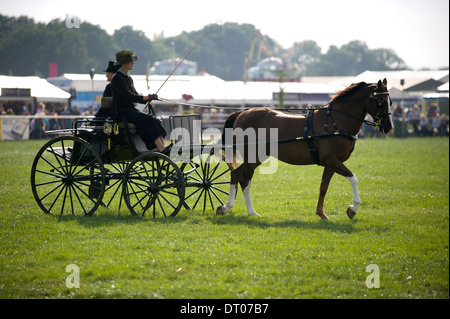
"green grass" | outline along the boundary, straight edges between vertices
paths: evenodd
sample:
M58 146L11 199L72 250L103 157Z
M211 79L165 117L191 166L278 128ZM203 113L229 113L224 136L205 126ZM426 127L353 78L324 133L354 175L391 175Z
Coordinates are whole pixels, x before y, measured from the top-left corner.
M351 185L346 178L334 175L325 202L325 212L331 219L327 221L319 220L315 213L322 168L315 166L291 166L281 163L275 175L256 174L252 183L253 205L262 218L247 217L241 190L234 208L227 216L216 216L212 210L204 214L183 210L174 218L138 218L130 215L124 206L119 214L101 209L91 217L49 216L40 211L31 193L30 180L31 163L44 141L0 142L0 298L305 298L449 298L449 138L399 139L360 139L347 165L358 177L361 204L354 220L349 220L345 212L352 199ZM80 288L67 288L65 284L68 264L76 264L80 271ZM373 263L379 267L380 288L366 288L366 267Z

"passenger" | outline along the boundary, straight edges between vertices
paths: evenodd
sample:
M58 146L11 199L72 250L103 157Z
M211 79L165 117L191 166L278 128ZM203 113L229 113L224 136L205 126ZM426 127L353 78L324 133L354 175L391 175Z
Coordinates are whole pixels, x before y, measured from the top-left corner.
M117 71L119 69L114 65L114 61L110 61L109 60L107 68L103 71L107 73L106 74L107 81L108 83L104 90L103 97L112 97L111 85L110 84L112 78ZM111 108L107 108L101 107L94 116L99 117L109 117L111 114Z
M141 112L135 108L136 103L142 104L158 99L156 94L144 96L138 94L134 86L133 81L128 72L133 69L134 62L139 58L130 50L123 50L116 53L116 60L115 64L118 68L117 72L112 78L111 85L113 100L113 106L117 111L117 115L124 118L129 122L134 124L139 134L149 150L156 148L163 154L168 155L173 144L166 147L164 142L164 138L167 134L165 130L159 121L151 115Z
M110 82L111 82L112 78L117 71L118 71L118 67L114 65L116 63L113 61L109 61L108 63L108 67L103 71L107 73L106 74L107 82L109 82L105 88L103 95L103 97L112 97L112 94Z
M108 83L105 88L103 92L103 97L112 97L111 86L110 82L113 76L117 72L117 68L114 64L114 61L109 61L108 63L108 67L104 70L102 71L106 72L106 81L108 81ZM102 105L95 115L97 117L107 117L111 116L111 108L106 108Z

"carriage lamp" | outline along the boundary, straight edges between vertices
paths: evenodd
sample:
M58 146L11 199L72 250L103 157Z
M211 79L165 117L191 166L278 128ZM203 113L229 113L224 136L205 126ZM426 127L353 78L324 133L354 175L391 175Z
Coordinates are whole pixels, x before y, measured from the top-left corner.
M104 133L110 135L112 133L113 129L113 127L111 123L107 122L105 122L103 126L103 129Z
M113 127L113 129L114 135L118 135L119 133L119 123L115 123Z

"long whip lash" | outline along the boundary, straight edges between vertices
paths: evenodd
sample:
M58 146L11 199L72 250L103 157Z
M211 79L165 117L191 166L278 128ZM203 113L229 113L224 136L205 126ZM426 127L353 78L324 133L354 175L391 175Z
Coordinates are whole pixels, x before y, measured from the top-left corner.
M203 35L201 39L197 41L197 42L191 49L183 58L173 70L170 74L165 80L155 94L159 94L158 93L168 80L187 57L195 48L206 36L217 24L217 23L222 20L218 20L217 22L213 24L211 28Z

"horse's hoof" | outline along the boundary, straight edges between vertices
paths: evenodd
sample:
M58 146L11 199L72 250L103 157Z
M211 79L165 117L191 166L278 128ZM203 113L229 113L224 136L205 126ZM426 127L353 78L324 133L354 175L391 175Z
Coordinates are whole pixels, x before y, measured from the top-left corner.
M219 206L216 211L216 215L225 215L224 210L224 206Z
M356 212L349 206L346 212L347 212L348 217L351 219L353 219L356 214Z
M248 216L252 216L261 217L261 215L260 215L254 211L249 213L248 212Z
M323 220L328 220L329 218L323 213L317 213L318 216Z

